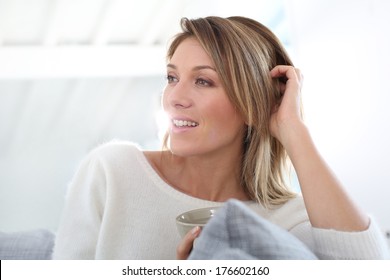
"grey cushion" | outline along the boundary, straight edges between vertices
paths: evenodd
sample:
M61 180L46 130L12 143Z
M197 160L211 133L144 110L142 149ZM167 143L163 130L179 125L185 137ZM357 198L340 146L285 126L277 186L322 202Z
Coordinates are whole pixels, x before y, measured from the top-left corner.
M317 259L315 255L298 239L287 231L279 227L260 217L239 200L229 200L215 215L203 229L201 234L197 240L191 253L188 259L260 259L264 260L301 259Z
M54 245L54 233L44 229L36 229L38 230L25 231L21 232L9 233L0 232L0 260L44 260L51 259L51 257Z

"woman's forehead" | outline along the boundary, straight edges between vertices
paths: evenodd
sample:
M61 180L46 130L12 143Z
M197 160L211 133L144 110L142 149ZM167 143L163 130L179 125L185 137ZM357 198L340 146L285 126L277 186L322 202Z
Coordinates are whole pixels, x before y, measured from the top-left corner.
M194 38L187 38L181 42L176 49L169 61L170 64L187 63L202 65L208 65L214 69L214 64L212 60L204 49L199 42L199 41Z

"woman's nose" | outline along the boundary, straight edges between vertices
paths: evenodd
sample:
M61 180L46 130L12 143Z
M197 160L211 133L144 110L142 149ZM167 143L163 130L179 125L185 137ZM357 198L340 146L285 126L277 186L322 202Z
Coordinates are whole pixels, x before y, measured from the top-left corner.
M179 81L173 86L167 86L165 94L167 96L170 106L175 108L178 109L183 109L191 107L193 103L193 101L191 97L191 88L186 83Z

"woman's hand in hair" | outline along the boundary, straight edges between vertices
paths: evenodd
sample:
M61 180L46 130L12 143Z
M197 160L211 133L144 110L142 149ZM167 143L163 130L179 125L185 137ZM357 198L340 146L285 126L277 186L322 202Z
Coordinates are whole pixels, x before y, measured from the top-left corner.
M280 141L284 146L288 144L290 133L295 131L299 128L304 126L301 111L301 90L303 78L299 69L292 67L294 66L279 65L272 69L270 73L272 78L282 80L279 84L279 89L283 98L274 109L274 111L271 117L270 128L272 135Z

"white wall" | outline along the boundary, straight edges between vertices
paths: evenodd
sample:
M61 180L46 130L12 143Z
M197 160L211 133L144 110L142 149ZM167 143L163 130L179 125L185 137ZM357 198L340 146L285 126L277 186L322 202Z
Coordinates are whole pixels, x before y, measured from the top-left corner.
M325 0L310 1L306 0L295 0L290 2L289 18L291 22L292 44L297 66L302 69L305 79L303 93L307 122L323 155L351 195L362 207L376 218L383 230L390 231L390 147L390 111L388 105L390 101L389 71L390 59L390 38L388 28L390 24L390 1L350 0L333 1Z
M90 150L103 143L115 139L131 140L145 148L156 148L160 146L155 122L155 112L159 107L161 90L164 82L163 77L141 77L132 79L121 78L103 79L88 79L70 80L75 86L73 91L62 85L70 82L65 79L42 79L34 82L34 90L30 92L18 84L32 85L30 81L19 80L11 81L0 80L0 129L0 161L0 231L8 232L44 228L54 231L57 229L64 204L67 187L81 161ZM18 115L17 121L12 122L14 114Z

